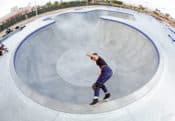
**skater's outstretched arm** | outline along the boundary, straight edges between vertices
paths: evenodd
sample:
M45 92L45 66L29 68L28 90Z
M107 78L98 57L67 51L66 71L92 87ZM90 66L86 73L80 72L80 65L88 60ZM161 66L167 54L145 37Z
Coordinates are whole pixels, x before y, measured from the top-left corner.
M91 60L97 61L99 57L96 53L88 53L86 54L89 58L90 57Z
M87 53L86 56L90 57L94 57L95 56L91 53Z

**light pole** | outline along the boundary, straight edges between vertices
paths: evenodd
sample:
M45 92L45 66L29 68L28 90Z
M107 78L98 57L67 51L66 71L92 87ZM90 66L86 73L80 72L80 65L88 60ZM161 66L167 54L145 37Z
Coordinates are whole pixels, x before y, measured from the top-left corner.
M87 0L87 5L86 3L87 7L89 4L89 0Z
M38 12L36 0L34 1L35 3L35 11L37 17L38 13Z

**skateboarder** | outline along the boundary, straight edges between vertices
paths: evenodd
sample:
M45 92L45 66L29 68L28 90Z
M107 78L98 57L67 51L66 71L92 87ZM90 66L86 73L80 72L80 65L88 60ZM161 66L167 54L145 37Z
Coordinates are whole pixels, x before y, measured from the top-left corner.
M104 100L108 99L111 95L108 91L105 85L104 84L112 75L113 73L111 69L107 64L102 57L101 57L96 53L89 53L85 54L89 57L90 57L91 60L95 61L98 66L100 67L100 71L99 76L97 80L93 85L92 87L94 91L94 98L92 102L91 104L90 102L90 105L94 105L99 102L98 97L99 99L100 88L104 91L105 95L106 96L102 99Z

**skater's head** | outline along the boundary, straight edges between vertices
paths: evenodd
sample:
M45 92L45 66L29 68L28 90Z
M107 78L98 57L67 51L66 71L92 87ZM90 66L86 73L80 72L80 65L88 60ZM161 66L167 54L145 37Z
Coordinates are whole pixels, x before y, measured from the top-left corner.
M97 53L92 53L92 55L90 58L92 59L90 60L97 61L99 56L98 55Z
M92 53L93 55L97 55L98 57L98 54L96 53Z

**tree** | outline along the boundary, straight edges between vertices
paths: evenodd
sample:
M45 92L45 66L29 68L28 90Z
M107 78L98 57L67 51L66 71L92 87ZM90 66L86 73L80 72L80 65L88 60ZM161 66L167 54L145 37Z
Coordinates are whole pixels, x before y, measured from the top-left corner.
M58 1L55 1L54 4L55 7L59 6L59 5Z
M59 6L59 2L57 1L55 1L53 5L54 7L58 7Z
M52 7L52 3L50 1L46 3L46 5L48 8Z

